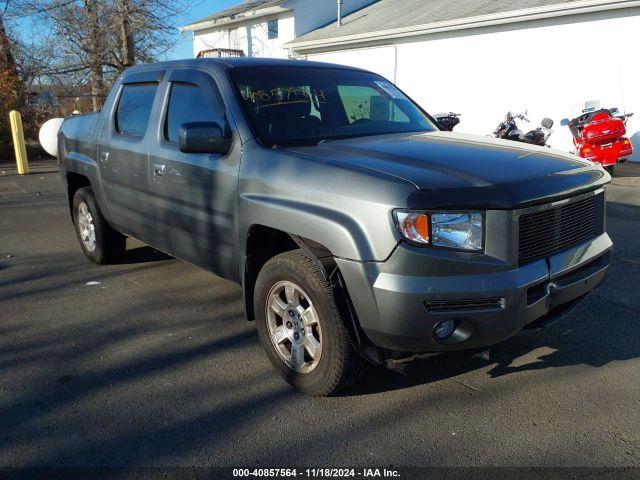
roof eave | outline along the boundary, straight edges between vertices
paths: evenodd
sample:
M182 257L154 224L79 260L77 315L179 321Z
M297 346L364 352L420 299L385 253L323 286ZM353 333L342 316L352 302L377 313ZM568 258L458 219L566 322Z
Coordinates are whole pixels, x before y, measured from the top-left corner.
M477 16L385 30L306 41L301 38L287 42L284 46L296 53L303 54L308 51L328 48L338 46L357 46L362 43L383 41L406 37L425 35L442 32L475 28L549 18L634 7L640 6L640 0L584 0L576 2L557 4L485 15Z
M180 32L190 31L195 32L200 30L220 28L254 19L261 18L267 16L275 15L291 11L291 9L280 6L271 6L273 7L260 8L235 15L207 21L198 22L183 26L179 28Z

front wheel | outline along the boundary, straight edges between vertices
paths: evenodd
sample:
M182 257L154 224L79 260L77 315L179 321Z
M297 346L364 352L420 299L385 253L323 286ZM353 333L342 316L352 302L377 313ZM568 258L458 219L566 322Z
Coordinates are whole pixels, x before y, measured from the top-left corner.
M332 289L314 262L298 250L278 255L267 262L261 270L257 278L254 298L257 326L262 344L271 362L282 377L294 387L307 394L326 397L356 382L366 370L367 363L352 347L348 334L335 303Z

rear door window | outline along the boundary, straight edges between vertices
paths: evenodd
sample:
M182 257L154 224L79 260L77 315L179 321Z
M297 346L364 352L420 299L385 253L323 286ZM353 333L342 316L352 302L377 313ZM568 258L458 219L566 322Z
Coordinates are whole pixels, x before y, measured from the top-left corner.
M158 85L154 83L152 84L128 84L124 86L118 104L115 120L115 128L117 133L138 137L143 137L146 131Z

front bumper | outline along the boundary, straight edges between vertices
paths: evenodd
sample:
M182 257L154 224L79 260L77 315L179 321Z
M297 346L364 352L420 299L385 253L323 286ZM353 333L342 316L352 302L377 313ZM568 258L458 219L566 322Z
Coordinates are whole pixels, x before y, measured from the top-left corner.
M357 262L341 259L336 259L347 286L362 329L374 345L390 350L408 352L437 352L488 347L509 338L523 329L548 323L566 312L603 281L608 267L612 243L608 234L604 233L594 239L549 257L515 269L503 269L498 262L470 263L468 258L460 258L455 265L430 257L425 260L424 250L401 243L386 262ZM433 335L434 325L445 320L455 320L457 333L444 342L437 341ZM415 275L419 270L434 273L429 276ZM444 257L447 252L431 252Z

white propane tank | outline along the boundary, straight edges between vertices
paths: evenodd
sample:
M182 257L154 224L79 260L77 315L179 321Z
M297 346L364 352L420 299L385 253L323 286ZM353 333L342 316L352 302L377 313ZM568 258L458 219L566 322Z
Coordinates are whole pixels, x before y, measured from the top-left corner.
M46 121L41 127L39 131L39 141L43 149L49 154L55 157L58 157L58 133L65 118L53 118Z

